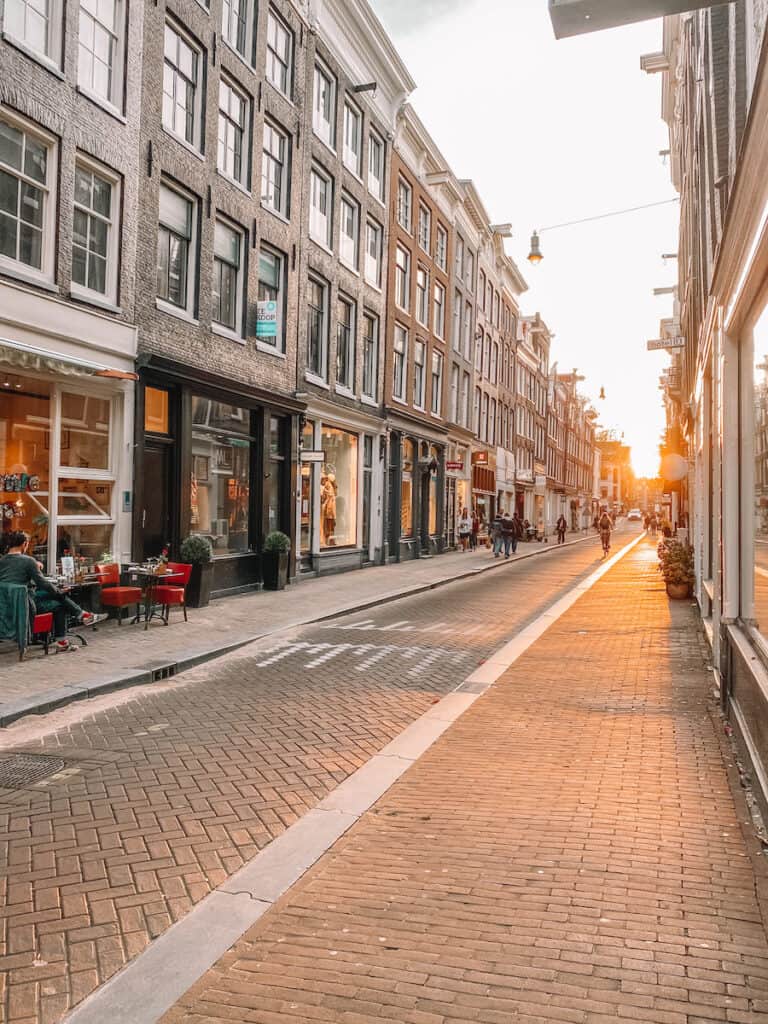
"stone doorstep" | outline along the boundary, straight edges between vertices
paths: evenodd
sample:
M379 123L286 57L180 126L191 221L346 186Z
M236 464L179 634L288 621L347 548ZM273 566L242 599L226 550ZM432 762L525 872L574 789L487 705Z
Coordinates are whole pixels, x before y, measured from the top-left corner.
M559 545L547 545L537 542L535 550L516 555L509 559L499 559L426 583L420 583L334 610L330 613L300 619L236 641L203 649L176 660L153 659L141 665L77 684L69 684L25 699L0 703L0 730L25 716L46 714L76 701L104 695L113 691L164 680L239 649L249 644L284 631L358 613L385 604L422 593L527 559L582 543L593 536L589 534Z

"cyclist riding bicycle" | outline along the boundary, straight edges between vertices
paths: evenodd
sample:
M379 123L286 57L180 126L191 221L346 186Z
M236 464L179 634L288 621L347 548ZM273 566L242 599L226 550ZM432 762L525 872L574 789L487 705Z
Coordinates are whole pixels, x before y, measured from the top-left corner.
M603 511L598 521L597 525L601 540L604 555L607 556L610 550L610 541L613 524L607 511Z

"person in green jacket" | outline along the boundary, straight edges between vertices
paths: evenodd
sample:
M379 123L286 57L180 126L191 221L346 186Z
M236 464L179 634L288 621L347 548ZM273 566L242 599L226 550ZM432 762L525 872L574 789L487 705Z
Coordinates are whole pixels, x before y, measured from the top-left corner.
M38 562L27 554L29 536L22 531L13 531L4 537L6 552L0 559L0 583L5 583L25 585L30 592L31 613L35 614L49 612L53 613L55 646L58 651L68 651L71 646L67 636L67 621L73 617L79 625L92 625L105 619L107 615L96 615L82 609L43 576Z

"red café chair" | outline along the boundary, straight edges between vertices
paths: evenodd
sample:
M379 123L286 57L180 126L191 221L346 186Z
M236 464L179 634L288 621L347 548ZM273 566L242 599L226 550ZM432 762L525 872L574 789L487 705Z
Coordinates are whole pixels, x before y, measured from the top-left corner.
M45 613L36 614L32 621L30 631L32 642L43 646L45 655L48 656L53 628L53 615L50 611ZM26 648L21 648L19 654L19 662L25 659Z
M153 598L154 602L163 606L162 618L164 623L168 625L170 606L175 605L181 605L184 615L184 620L188 622L185 595L185 589L189 582L192 569L192 564L168 562L166 568L167 573L177 575L173 583L165 584L160 583L155 586Z
M101 596L102 606L118 609L118 625L122 625L123 616L122 612L123 608L133 605L137 606L137 619L140 615L142 598L142 589L137 586L124 586L120 584L120 570L117 563L95 565L95 572L99 577L102 589Z

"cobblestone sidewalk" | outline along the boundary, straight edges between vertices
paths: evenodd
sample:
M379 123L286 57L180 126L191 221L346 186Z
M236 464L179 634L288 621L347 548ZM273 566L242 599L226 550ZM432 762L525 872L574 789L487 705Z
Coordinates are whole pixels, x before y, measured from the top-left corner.
M346 836L163 1017L163 1024L220 1024L234 1021L264 1024L542 1024L553 1021L604 1024L625 1020L673 1024L768 1023L768 945L757 899L753 862L748 851L747 810L732 795L709 701L710 683L691 605L668 602L656 572L653 546L644 543L629 554L567 613L432 747Z

